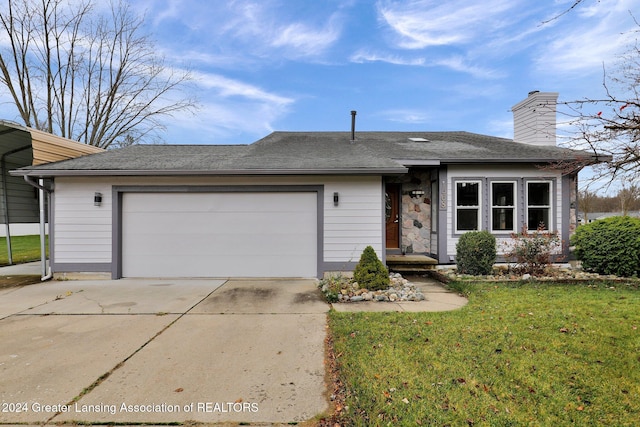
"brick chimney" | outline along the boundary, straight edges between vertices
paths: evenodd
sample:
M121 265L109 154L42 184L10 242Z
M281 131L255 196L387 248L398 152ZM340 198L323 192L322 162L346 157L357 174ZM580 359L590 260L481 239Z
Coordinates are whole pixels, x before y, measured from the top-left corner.
M523 143L534 145L539 145L556 146L556 109L558 94L557 92L547 92L533 91L529 93L527 98L512 107L514 122L514 142Z

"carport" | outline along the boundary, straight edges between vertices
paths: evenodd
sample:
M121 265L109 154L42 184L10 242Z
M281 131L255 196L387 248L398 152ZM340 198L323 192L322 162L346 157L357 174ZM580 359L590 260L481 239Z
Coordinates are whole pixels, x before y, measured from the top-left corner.
M19 177L11 176L8 171L27 166L42 164L79 157L87 154L105 151L100 148L84 144L31 128L25 127L9 121L0 120L0 220L4 225L4 235L7 239L7 247L9 263L13 265L11 241L12 233L24 234L24 225L29 224L40 224L42 260L42 275L46 277L46 261L44 240L47 217L46 209L48 196L43 185L39 184L42 188L34 188L34 183L30 183Z

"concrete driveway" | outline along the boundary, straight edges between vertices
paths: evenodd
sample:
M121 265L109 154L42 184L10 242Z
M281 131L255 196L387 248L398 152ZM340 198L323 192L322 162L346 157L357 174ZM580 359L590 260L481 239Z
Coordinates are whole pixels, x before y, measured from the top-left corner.
M114 281L54 281L29 286L0 289L0 423L53 424L66 421L102 423L161 423L193 421L204 422L288 423L308 420L329 409L325 391L324 350L327 304L323 302L314 280L124 280Z

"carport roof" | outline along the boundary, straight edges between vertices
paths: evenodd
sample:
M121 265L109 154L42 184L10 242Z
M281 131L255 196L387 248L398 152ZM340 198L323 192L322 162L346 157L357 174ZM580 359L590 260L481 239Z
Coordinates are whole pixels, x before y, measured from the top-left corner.
M74 158L88 154L103 152L104 150L100 148L57 136L35 129L19 125L8 121L0 120L0 156L8 155L8 153L15 152L22 150L30 150L32 154L29 162L23 165L39 165Z
M599 161L593 154L551 146L537 146L520 143L507 139L465 132L358 132L353 142L350 132L275 132L250 145L138 145L44 165L18 169L14 174L38 177L84 175L140 175L253 174L397 174L406 172L408 167L458 163L548 163L560 160L593 163Z

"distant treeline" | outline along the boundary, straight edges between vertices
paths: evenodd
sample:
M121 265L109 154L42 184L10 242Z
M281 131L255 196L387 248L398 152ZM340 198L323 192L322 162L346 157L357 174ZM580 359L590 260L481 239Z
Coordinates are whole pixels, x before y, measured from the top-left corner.
M630 211L636 211L640 210L640 186L633 185L619 190L616 194L611 196L607 195L601 195L585 190L579 192L579 207L581 212L586 212L590 213L597 212L619 212L626 213Z

